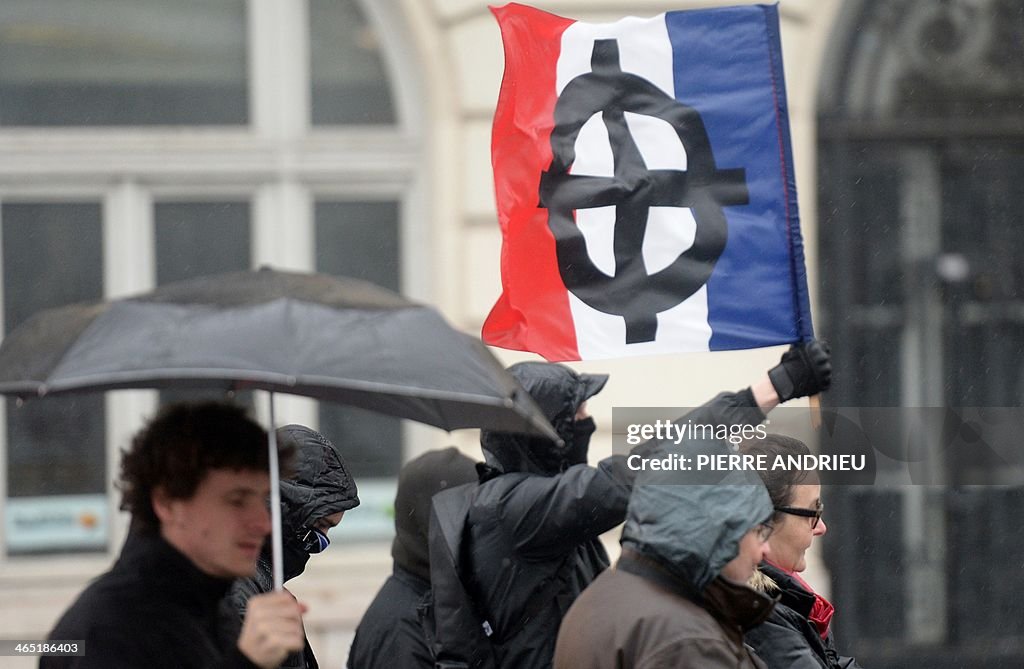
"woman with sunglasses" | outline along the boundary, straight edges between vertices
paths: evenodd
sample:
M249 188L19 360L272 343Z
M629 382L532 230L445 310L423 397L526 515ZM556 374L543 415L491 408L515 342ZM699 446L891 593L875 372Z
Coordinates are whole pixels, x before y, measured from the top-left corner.
M828 528L822 517L821 487L814 472L779 470L760 471L775 510L772 520L774 530L769 539L769 558L761 564L750 583L753 588L779 599L768 620L746 632L745 640L770 669L860 669L855 660L838 655L830 628L834 607L799 576L806 567L806 553L816 537L824 535ZM740 447L741 452L756 455L767 455L767 462L775 462L776 456L803 455L811 453L803 441L770 433L766 438L751 440Z

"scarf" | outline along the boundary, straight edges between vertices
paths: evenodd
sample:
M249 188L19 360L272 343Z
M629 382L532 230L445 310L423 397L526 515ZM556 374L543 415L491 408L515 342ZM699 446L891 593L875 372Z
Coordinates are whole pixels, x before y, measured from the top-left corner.
M782 568L772 563L776 568L792 577L803 589L814 596L814 602L810 612L808 618L815 626L823 641L828 635L830 622L834 614L834 607L830 602L820 595L797 573Z

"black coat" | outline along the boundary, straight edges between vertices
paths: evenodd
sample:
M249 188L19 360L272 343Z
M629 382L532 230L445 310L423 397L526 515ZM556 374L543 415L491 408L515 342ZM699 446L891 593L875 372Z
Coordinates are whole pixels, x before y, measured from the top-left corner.
M426 639L420 608L427 607L430 575L428 534L431 500L438 492L477 480L475 462L453 447L426 452L405 464L399 474L395 502L395 538L392 545L393 575L388 578L366 611L357 628L349 654L348 667L352 669L434 668L434 661Z
M510 640L496 650L501 668L542 669L551 665L560 620L578 595L610 564L607 554L598 536L624 521L632 476L622 455L601 461L597 467L576 465L556 476L544 476L521 473L504 474L481 484L467 518L469 562L472 566L471 588L498 634ZM522 626L521 620L546 582L556 577L566 562L570 563L562 573L566 577L558 592Z
M545 669L552 666L556 637L562 618L580 593L610 564L599 536L624 521L636 472L628 469L626 457L618 454L600 461L596 467L571 463L586 462L586 443L575 431L577 426L571 419L582 402L602 388L605 378L576 374L564 366L522 362L510 369L556 428L565 443L560 446L544 439L499 433L482 433L481 443L487 461L495 470L480 483L466 519L465 553L471 572L467 586L501 640L494 649L501 669ZM755 409L752 395L747 391L735 395L723 393L693 415L728 415L741 406L740 414L762 420L764 415ZM553 578L563 579L556 593L536 609L535 600ZM661 445L651 442L636 447L633 452L643 455L660 451Z
M806 590L791 576L769 564L763 563L759 569L774 582L779 590L767 592L780 598L767 621L745 632L745 641L765 663L769 669L861 669L853 658L841 657L836 649L831 630L822 638L813 622L808 619L815 600L814 595Z
M85 655L80 657L42 657L39 669L110 669L207 669L219 667L254 667L234 645L222 648L217 637L217 606L233 581L209 576L197 569L193 563L156 533L131 533L112 569L86 588L49 635L50 640L83 640Z
M366 611L356 632L351 648L347 665L351 669L433 669L434 664L417 611L430 587L429 583L395 564L393 574L387 579L376 597Z
M608 377L577 373L563 365L531 362L515 364L509 369L554 426L563 443L559 444L544 438L490 431L481 432L481 445L489 467L482 467L481 483L472 493L472 502L466 517L461 549L468 590L495 631L497 661L502 668L543 669L551 665L558 625L573 600L610 562L598 536L623 521L633 477L623 456L613 456L592 467L585 465L589 435L577 434L575 415L580 404L601 390ZM547 582L560 573L564 580L558 591L535 612L532 604ZM432 525L430 542L441 541Z

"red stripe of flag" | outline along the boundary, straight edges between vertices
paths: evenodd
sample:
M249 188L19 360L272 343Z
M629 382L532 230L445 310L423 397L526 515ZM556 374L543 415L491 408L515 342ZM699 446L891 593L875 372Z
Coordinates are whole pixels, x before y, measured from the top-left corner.
M579 356L567 291L558 271L554 238L548 226L548 211L539 207L539 185L541 173L549 168L552 159L550 137L554 124L553 114L557 99L556 76L562 32L575 21L540 12L515 3L491 8L500 25L505 51L505 69L492 131L492 160L500 225L504 239L501 254L503 293L484 323L482 335L486 343L504 348L537 352L549 360L578 360ZM527 267L521 262L525 257L533 260ZM531 304L529 310L520 310L520 305ZM523 82L529 82L529 90L522 90Z

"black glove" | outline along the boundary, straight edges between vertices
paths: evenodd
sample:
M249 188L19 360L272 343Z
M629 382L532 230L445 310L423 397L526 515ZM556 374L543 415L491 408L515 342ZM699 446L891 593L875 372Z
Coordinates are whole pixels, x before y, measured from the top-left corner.
M768 372L769 378L779 397L780 403L794 398L815 395L828 389L831 381L831 371L830 350L827 343L816 340L792 345L790 349L784 353L779 364Z

